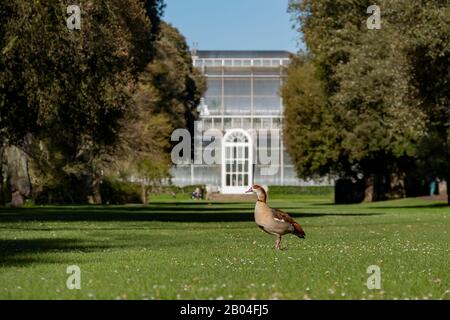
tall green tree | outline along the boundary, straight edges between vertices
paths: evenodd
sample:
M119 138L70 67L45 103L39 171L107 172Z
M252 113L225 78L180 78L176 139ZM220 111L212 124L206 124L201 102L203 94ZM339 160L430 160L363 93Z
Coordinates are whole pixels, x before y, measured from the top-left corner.
M184 38L178 30L162 21L160 38L155 45L155 58L145 69L140 76L137 89L134 95L134 103L123 123L120 135L121 142L113 161L119 165L113 168L122 172L121 176L137 178L141 184L143 204L148 202L148 194L151 188L160 185L170 178L170 157L171 145L170 138L173 130L181 128L193 128L193 122L197 117L197 107L205 89L205 81L200 73L193 65L191 54Z
M339 148L335 148L339 143L339 136L333 113L328 107L323 83L318 77L318 70L309 57L298 56L293 58L287 72L287 81L281 89L285 107L284 116L284 143L295 163L298 175L302 177L320 177L338 169Z
M420 144L419 163L421 170L432 178L437 177L447 180L447 192L450 192L450 63L450 2L434 0L432 1L420 1L409 5L410 11L406 11L407 16L402 15L398 17L407 40L404 46L405 55L410 65L411 79L411 93L417 100L420 107L426 115L426 133ZM450 194L448 200L450 205Z
M303 162L294 150L291 150L300 175L309 176L315 174L332 173L338 176L364 180L366 184L366 201L382 199L394 188L403 196L401 180L414 164L419 152L419 145L425 133L426 114L417 99L411 84L412 78L410 62L405 54L405 48L409 40L398 18L416 6L404 1L393 3L389 1L379 1L382 12L382 28L378 30L368 30L366 23L368 16L366 10L372 3L363 0L357 1L304 0L291 2L291 10L297 18L311 57L312 63L316 69L316 81L320 81L325 95L324 105L332 120L328 124L311 129L317 135L333 136L332 142L322 146L327 152L322 151L323 156L331 155L318 170L311 172L305 171ZM303 153L311 152L320 158L321 154L314 141L305 140ZM292 109L302 112L297 105L289 103L290 90L284 90L284 97L287 102L286 112ZM305 135L294 125L286 129L291 136L296 134L296 128L301 140ZM317 108L312 111L311 119L318 118L324 108ZM288 79L287 86L293 86L294 76ZM307 114L303 122L307 123L310 119ZM306 87L304 97L310 93ZM394 181L399 184L395 186L391 185ZM296 74L295 70L289 74Z
M0 5L0 19L2 23L0 32L0 140L5 144L18 146L26 152L29 139L45 141L64 155L66 166L79 176L81 182L85 182L88 193L92 193L95 186L96 167L95 162L116 143L121 120L132 102L132 96L138 75L152 58L154 42L158 38L154 33L160 27L151 24L159 21L162 7L161 1L119 0L108 1L98 0L85 1L81 5L81 30L69 30L66 25L67 7L73 2L52 0L43 2L16 1L12 2L1 0Z
M178 30L169 24L163 22L161 25L161 37L156 44L156 53L155 58L147 67L141 75L140 80L140 89L137 93L137 103L144 104L148 101L157 100L152 104L155 112L167 114L174 128L191 128L198 115L197 110L200 100L205 90L206 86L204 79L199 70L193 66L191 53L184 37ZM145 90L150 86L157 91Z

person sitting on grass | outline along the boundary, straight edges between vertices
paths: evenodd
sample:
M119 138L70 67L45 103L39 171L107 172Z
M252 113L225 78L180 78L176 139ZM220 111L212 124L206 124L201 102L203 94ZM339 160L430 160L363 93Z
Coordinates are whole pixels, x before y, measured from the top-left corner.
M192 199L195 200L199 200L203 198L203 196L201 188L197 187L193 193L192 194Z

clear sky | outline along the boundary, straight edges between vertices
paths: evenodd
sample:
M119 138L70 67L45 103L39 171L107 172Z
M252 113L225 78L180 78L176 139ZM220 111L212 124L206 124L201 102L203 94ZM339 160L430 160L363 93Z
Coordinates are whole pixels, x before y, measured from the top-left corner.
M166 6L164 19L179 29L186 38L190 47L194 42L198 43L198 49L202 50L287 50L293 52L298 51L298 43L299 35L292 27L291 15L287 12L288 0L165 0Z

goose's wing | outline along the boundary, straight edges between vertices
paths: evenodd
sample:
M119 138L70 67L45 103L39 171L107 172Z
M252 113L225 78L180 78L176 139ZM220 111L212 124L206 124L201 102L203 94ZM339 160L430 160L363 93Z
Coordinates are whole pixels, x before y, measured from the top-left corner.
M290 224L294 224L295 222L295 221L290 215L283 211L278 209L271 209L274 219L279 221L281 222L285 222Z

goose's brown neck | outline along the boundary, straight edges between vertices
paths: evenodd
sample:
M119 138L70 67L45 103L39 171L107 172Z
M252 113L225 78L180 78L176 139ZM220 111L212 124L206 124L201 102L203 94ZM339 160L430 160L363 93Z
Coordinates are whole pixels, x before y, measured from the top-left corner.
M257 201L260 202L266 203L267 201L267 195L264 189L260 188L262 189L259 189L257 193L258 199Z

